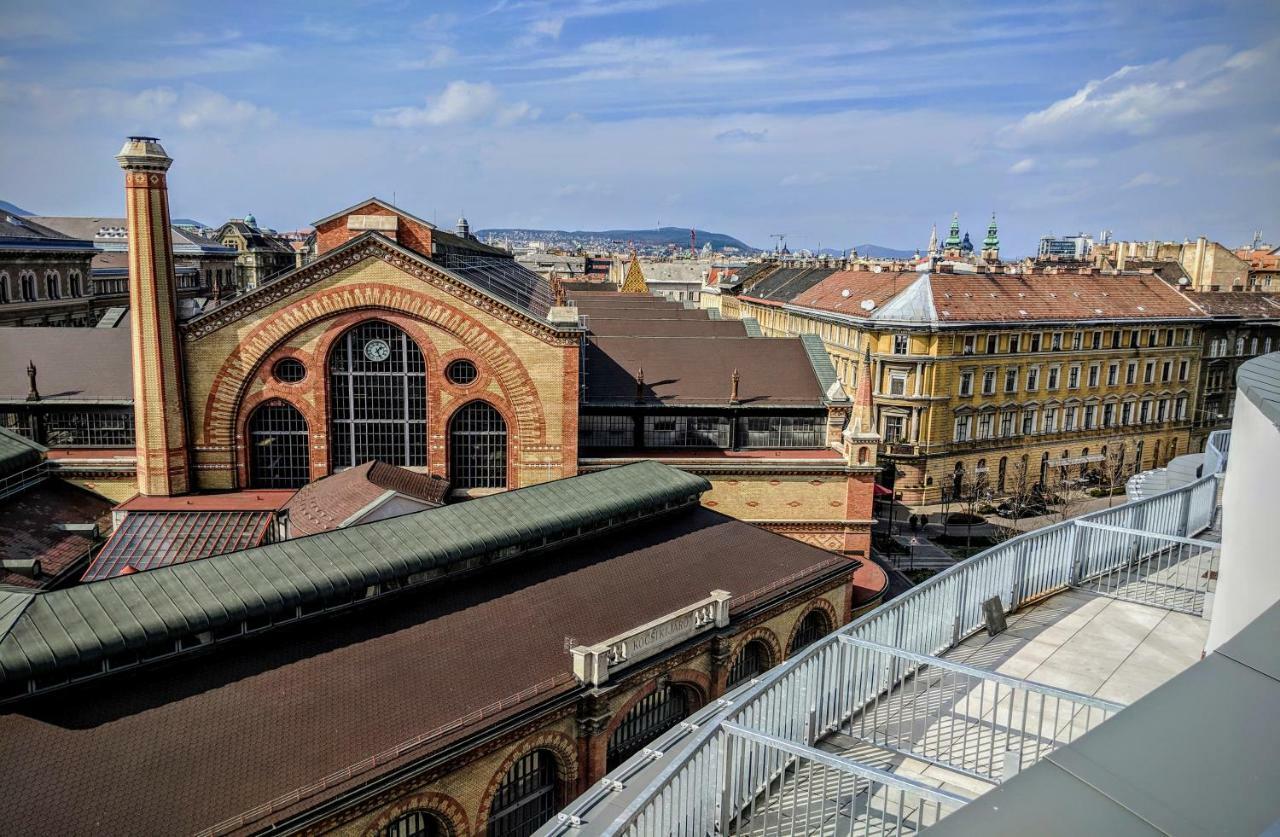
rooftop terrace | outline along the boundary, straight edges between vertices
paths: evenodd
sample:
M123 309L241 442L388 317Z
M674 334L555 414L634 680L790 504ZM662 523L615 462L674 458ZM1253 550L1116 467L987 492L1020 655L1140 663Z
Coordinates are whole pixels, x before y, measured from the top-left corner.
M1218 476L1225 468L1227 434L1211 436L1202 477L1175 490L1019 536L959 564L811 646L805 653L757 678L650 745L545 827L540 834L900 834L922 830L1056 753L1199 661L1205 644L1218 567Z

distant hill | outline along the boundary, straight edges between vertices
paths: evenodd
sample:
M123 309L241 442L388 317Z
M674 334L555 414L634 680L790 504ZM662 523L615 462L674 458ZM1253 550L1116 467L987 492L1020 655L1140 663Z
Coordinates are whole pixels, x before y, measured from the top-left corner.
M0 200L0 211L19 216L32 216L36 214L6 201Z
M664 247L670 245L686 249L690 243L689 228L663 227L656 229L615 229L595 231L579 230L572 231L519 228L498 228L479 230L474 234L484 241L491 237L519 242L538 241L557 246L567 247L577 243L589 246L625 245L630 242L647 247ZM699 249L709 242L714 251L721 252L727 247L736 249L741 252L756 252L757 249L731 236L698 229L696 233L696 242Z
M901 250L867 243L855 245L854 248L860 256L872 258L895 259L909 259L915 255L915 251ZM823 248L819 251L820 255L836 256L843 257L848 250L837 250L830 248Z

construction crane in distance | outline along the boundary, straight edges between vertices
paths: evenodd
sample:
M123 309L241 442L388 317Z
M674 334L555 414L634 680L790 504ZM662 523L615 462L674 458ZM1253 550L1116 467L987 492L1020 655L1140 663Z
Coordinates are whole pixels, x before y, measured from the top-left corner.
M775 252L779 252L786 248L786 240L787 234L783 233L771 234L771 238L775 239Z

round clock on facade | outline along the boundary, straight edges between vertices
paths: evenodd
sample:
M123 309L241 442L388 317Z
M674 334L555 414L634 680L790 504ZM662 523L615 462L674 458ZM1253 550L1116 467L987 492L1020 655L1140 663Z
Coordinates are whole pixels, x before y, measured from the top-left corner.
M375 339L367 342L364 347L364 353L367 359L376 362L382 362L389 358L391 351L390 346L383 340L379 339Z

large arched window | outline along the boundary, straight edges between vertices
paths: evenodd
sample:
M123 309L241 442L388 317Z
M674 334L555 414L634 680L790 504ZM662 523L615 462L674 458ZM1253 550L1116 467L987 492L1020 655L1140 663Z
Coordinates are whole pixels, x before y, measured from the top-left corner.
M391 822L383 832L383 837L451 837L452 831L440 818L428 811L419 809L406 812Z
M746 643L738 653L728 675L727 686L731 687L741 682L756 677L772 666L770 649L763 640L755 639Z
M45 271L45 298L52 300L61 299L60 278L58 272L51 270Z
M19 276L19 299L23 301L33 301L36 299L35 278L35 274L30 271L22 271Z
M11 302L10 289L10 282L8 273L0 273L0 304Z
M473 401L457 411L451 420L449 433L450 451L450 479L454 488L505 488L507 484L507 425L501 414L491 405L483 401Z
M77 270L72 270L69 274L70 293L72 297L79 297L83 296L82 274Z
M488 837L527 837L552 818L562 805L559 795L559 784L555 756L549 750L539 749L530 752L517 761L506 774L496 791L490 809L487 831Z
M353 467L373 459L400 466L424 466L427 461L426 423L427 415L425 362L421 350L403 331L385 322L369 321L350 330L336 343L329 360L331 405L330 412L331 427L330 444L335 468Z
M788 649L788 657L831 632L834 628L828 615L823 610L812 610L804 618L796 630Z
M309 482L309 441L306 421L298 410L286 402L274 401L259 406L251 416L248 427L249 447L250 485L257 488L298 488Z
M607 748L607 770L611 771L654 740L664 732L674 727L694 710L694 701L688 688L672 684L660 687L636 703L611 735Z

